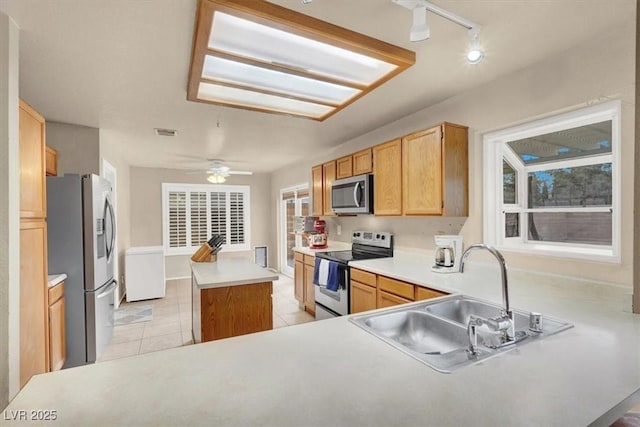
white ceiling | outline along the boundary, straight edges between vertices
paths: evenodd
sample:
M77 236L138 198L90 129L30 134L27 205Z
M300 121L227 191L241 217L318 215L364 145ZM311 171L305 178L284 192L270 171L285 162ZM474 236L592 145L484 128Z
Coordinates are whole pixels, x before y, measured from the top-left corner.
M0 0L0 10L13 18L20 28L20 96L36 108L49 120L102 128L115 135L132 165L155 167L193 167L185 156L226 159L238 169L268 172L300 160L312 152L332 147L406 115L536 62L589 39L635 14L635 0L432 0L438 5L482 25L481 41L487 54L482 64L471 66L463 61L468 38L465 29L432 14L426 16L431 29L431 40L415 43L408 42L411 12L386 0L315 0L304 6L300 0L271 0L275 3L414 51L417 55L416 65L324 122L235 109L186 101L186 89L197 0ZM171 138L155 136L153 127L178 129L178 136Z

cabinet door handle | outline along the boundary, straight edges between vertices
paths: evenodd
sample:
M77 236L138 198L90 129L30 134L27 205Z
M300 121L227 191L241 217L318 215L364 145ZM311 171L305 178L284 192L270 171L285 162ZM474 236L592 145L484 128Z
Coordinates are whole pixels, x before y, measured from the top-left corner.
M360 207L358 192L359 192L360 184L361 183L357 182L354 188L353 196L356 207Z

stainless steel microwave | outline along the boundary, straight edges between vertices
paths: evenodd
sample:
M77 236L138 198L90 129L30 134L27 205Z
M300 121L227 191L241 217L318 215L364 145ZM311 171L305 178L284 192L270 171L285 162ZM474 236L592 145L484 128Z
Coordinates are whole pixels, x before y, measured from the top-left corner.
M331 189L332 211L337 214L368 214L373 213L373 174L364 174L356 176L337 180L333 182Z

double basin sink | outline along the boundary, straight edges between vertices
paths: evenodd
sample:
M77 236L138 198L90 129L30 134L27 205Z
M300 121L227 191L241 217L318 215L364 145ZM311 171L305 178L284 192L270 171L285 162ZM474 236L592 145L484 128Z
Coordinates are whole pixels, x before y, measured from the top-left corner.
M500 317L503 313L500 306L478 299L463 295L452 296L395 307L386 310L351 317L350 321L382 340L440 372L447 373L478 362L510 350L516 347L563 331L572 327L569 323L543 315L542 333L530 330L529 312L514 309L515 341L506 345L500 345L500 335L490 330L479 330L477 351L473 354L469 351L469 337L467 326L473 315L487 319Z

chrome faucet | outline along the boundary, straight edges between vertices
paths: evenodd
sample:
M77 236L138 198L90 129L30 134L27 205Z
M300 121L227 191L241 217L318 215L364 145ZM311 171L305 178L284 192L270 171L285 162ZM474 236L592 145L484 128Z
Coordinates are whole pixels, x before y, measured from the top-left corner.
M499 331L503 332L502 345L506 345L515 342L515 331L514 312L510 307L508 290L507 267L503 256L498 250L491 246L483 244L473 244L466 249L462 255L460 265L460 272L463 273L466 259L472 251L479 249L484 249L490 252L499 262L501 269L502 292L503 302L503 309L499 317L492 319L486 319L476 316L471 316L468 323L467 328L469 339L469 352L476 355L477 347L477 339L476 328L485 324L495 331Z

